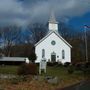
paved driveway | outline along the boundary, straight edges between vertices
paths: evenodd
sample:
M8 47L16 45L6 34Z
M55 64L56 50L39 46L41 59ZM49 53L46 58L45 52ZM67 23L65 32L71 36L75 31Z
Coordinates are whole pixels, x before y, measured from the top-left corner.
M65 88L59 89L55 89L58 90L90 90L90 81L86 81L82 82L78 84L73 85Z

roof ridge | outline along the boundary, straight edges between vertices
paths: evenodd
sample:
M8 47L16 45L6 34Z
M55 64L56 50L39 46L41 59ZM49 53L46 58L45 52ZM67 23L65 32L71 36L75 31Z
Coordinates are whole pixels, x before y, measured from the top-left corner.
M56 31L52 31L48 32L48 34L38 42L34 45L36 46L44 40L50 35L53 33L54 33L61 39L70 47L72 48L72 47L61 35Z

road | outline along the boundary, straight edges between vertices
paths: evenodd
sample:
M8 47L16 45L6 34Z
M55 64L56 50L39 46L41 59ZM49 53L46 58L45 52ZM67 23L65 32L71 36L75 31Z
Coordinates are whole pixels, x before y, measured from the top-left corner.
M83 81L83 82L76 84L65 88L59 89L55 89L58 90L90 90L90 81Z

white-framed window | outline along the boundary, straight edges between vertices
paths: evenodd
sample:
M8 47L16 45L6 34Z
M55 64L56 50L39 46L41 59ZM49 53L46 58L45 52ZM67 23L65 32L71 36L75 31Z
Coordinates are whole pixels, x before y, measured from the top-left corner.
M65 59L65 50L62 50L62 59Z
M45 49L42 49L42 58L46 57L45 56Z

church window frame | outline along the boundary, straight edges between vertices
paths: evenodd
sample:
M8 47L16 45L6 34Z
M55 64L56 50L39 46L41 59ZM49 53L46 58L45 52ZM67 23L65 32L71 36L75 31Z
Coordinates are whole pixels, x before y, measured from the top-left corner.
M65 50L62 50L62 59L65 59Z
M57 44L56 43L55 40L52 40L51 43L53 45Z
M46 57L45 56L45 49L42 49L42 58Z

